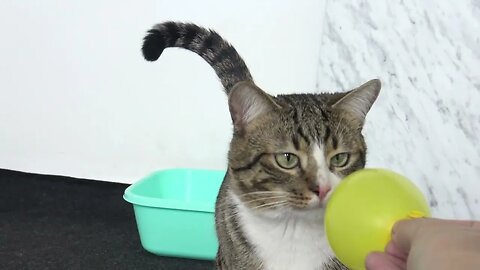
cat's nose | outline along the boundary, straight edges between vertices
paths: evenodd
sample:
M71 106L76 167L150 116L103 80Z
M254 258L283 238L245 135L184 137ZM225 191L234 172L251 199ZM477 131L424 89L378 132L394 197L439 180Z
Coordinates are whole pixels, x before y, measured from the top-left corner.
M319 196L321 200L325 199L325 198L329 192L330 192L331 188L330 186L327 186L323 187L319 187Z
M326 197L329 192L330 192L331 188L330 186L317 186L311 191L313 192L322 200Z

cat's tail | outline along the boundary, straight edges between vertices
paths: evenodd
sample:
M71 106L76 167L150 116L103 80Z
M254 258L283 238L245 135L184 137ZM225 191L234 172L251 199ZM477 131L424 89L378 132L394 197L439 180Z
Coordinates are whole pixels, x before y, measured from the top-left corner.
M150 61L154 61L158 59L165 48L172 47L180 47L194 52L200 56L212 66L220 80L227 94L236 83L242 81L252 81L252 77L245 63L233 46L223 39L219 34L212 30L200 27L194 24L175 22L165 22L156 25L151 29L145 37L142 49L143 54L146 60Z

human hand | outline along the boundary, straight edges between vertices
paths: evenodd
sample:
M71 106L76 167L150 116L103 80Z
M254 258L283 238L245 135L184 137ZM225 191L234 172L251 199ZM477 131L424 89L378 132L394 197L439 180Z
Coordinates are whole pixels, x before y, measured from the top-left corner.
M388 244L384 252L374 252L368 255L366 259L366 269L371 270L443 270L458 269L467 270L480 269L480 221L464 221L446 220L427 218L398 221L393 228L392 233L392 239Z

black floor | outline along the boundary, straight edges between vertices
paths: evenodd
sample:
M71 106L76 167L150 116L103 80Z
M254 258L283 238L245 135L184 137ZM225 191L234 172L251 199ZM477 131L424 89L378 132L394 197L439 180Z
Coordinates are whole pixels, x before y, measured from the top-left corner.
M162 257L151 254L142 249L137 232L132 206L124 201L122 196L127 185L54 176L49 176L23 173L0 169L0 269L63 269L111 269L200 270L213 269L213 263L209 261L201 261Z

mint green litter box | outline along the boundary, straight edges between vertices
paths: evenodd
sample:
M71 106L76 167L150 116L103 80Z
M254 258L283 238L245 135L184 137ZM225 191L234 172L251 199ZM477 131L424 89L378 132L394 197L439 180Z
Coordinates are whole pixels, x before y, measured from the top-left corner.
M142 246L149 252L159 255L211 260L215 258L218 246L214 222L214 205L225 171L190 169L171 169L158 171L126 188L123 198L128 202L133 204L134 211Z

